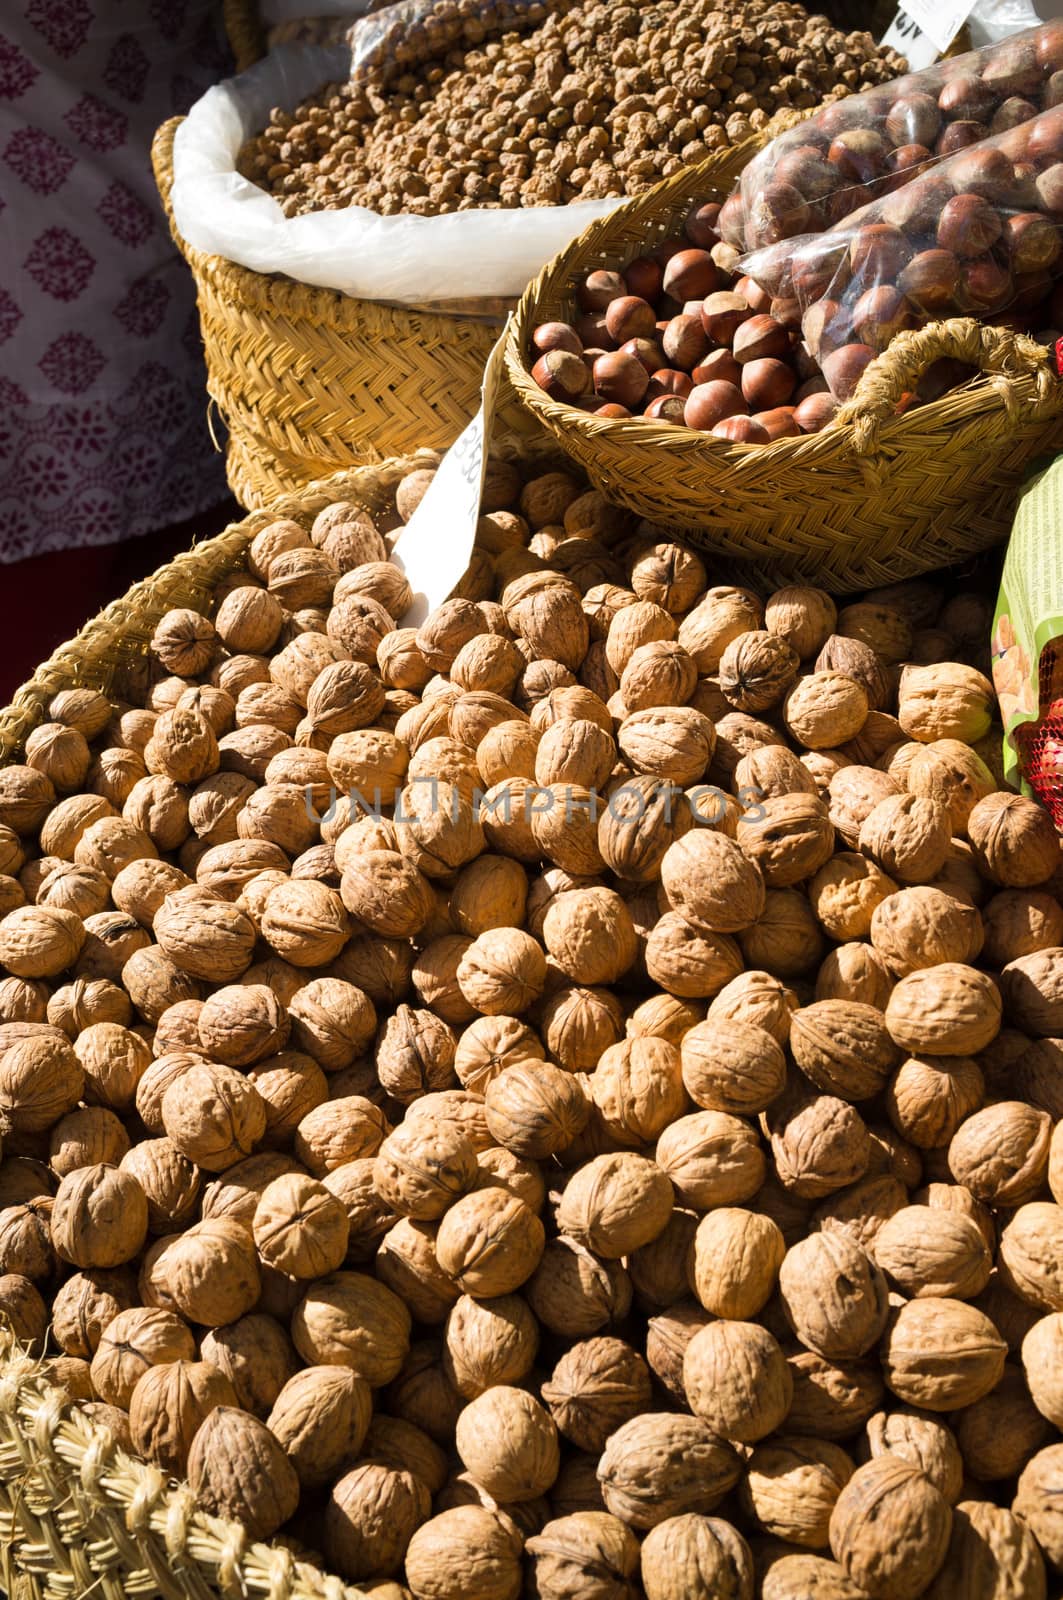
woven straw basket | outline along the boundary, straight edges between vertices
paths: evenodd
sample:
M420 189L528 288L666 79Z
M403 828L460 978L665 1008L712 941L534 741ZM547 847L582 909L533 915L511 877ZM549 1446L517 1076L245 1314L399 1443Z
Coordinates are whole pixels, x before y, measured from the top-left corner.
M266 31L259 14L258 0L223 0L223 15L224 27L233 55L237 72L242 72L255 63L266 51Z
M189 1486L172 1487L160 1470L132 1459L116 1448L109 1432L86 1417L49 1382L49 1362L33 1361L0 1331L0 1586L9 1600L73 1600L98 1592L103 1599L181 1600L364 1600L359 1590L296 1562L286 1548L252 1542L240 1526L199 1512ZM108 689L125 664L144 654L159 617L172 606L203 606L217 583L240 564L253 535L277 516L310 516L338 498L354 499L372 513L382 511L402 474L421 462L409 458L338 474L250 516L183 555L128 592L55 653L0 713L0 766L14 758L27 733L45 717L47 704L59 690L79 685Z
M186 246L174 228L169 198L173 182L173 139L181 119L170 120L157 131L152 153L156 178L174 237L195 277L208 372L208 388L229 431L228 478L241 504L256 509L335 471L403 455L419 447L446 448L455 440L479 406L483 368L504 321L392 307L256 272Z
M545 268L523 296L507 337L504 385L603 491L653 522L684 528L701 548L743 564L751 579L769 587L810 580L837 594L874 586L954 563L997 542L1008 532L1018 486L1034 457L1063 447L1063 387L1050 370L1046 351L1033 340L962 318L901 334L866 372L856 395L828 431L762 446L735 445L686 428L648 421L603 419L550 399L530 377L526 353L536 324L570 317L575 285L596 268L620 268L677 233L694 201L723 200L757 146L747 145L676 175L592 225ZM898 401L939 357L954 357L977 368L982 376L932 404L895 416Z

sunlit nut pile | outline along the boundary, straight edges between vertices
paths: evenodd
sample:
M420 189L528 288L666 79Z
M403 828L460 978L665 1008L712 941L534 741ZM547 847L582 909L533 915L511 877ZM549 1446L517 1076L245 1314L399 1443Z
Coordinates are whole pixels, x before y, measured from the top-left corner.
M502 7L476 5L474 30L461 21L465 8L447 0L433 10L423 56L407 48L405 63L388 49L352 84L331 84L291 113L273 110L268 126L241 152L240 172L278 197L287 216L360 204L386 215L406 212L425 216L475 208L542 206L638 193L684 166L740 141L785 107L809 108L830 95L885 82L903 70L903 59L864 33L844 34L799 5L758 0L679 0L571 0L525 7L522 19L495 16ZM453 43L442 58L427 54L434 38Z
M0 1309L112 1439L190 1483L201 1507L292 1545L381 1600L807 1600L1042 1600L1063 1573L1063 880L1058 836L1036 804L999 787L986 603L920 580L839 605L815 587L756 594L720 583L694 549L613 509L566 473L490 465L476 552L460 591L417 627L402 627L411 591L387 550L433 476L428 456L398 481L394 510L373 520L354 502L262 527L210 612L170 611L113 703L89 688L63 691L0 782Z

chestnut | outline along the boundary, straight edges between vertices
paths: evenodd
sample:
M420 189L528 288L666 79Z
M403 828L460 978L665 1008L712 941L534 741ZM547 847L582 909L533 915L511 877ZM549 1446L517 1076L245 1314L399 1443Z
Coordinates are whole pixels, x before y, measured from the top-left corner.
M758 314L743 322L735 333L732 346L734 356L741 366L764 357L779 357L788 353L790 342L788 332L770 315Z
M849 343L828 354L823 361L823 373L833 395L838 400L846 400L852 397L864 372L877 353L871 347L862 343Z
M1028 37L1006 39L996 44L981 71L982 82L997 98L1037 93L1043 79L1043 69L1038 63L1034 40Z
M734 193L722 204L717 220L717 229L722 242L740 250L745 247L746 208L740 194Z
M1013 269L1018 275L1047 270L1058 260L1061 249L1061 240L1059 227L1040 214L1026 212L1008 217L1005 222L1003 240L1011 258Z
M600 312L605 310L611 302L627 294L627 287L623 278L618 272L607 270L594 270L577 290L577 301L582 310L588 312Z
M967 305L978 315L1003 309L1012 300L1014 289L1010 269L989 252L963 260L961 268L961 280L958 292L959 301Z
M763 313L768 311L771 303L772 296L751 278L747 276L743 276L736 281L732 291L744 299L753 313Z
M776 183L792 187L810 203L824 199L839 186L839 175L835 167L825 159L824 153L814 145L804 144L781 156L774 165L773 179Z
M642 338L632 338L621 345L621 353L632 356L641 363L646 371L650 375L665 364L664 352L660 344L654 340Z
M763 425L751 417L739 415L734 415L719 422L709 430L713 436L735 443L750 445L770 443L770 435Z
M580 316L575 324L577 334L585 348L612 348L614 343L606 325L604 312L591 312Z
M938 221L937 238L939 246L964 258L979 256L991 248L1002 237L1003 223L999 213L981 196L970 194L959 194L950 199L943 209Z
M886 198L881 207L883 220L910 236L935 233L940 212L954 194L951 185L931 169Z
M607 402L592 408L591 415L617 420L629 418L634 414L627 407L616 402Z
M831 298L822 298L807 309L802 320L802 330L806 344L813 357L821 363L826 355L847 343L851 337L852 330L848 315L839 302Z
M916 143L900 146L891 153L887 160L887 172L892 180L890 189L911 180L908 174L933 159L929 147Z
M752 420L764 427L768 434L769 440L773 442L779 438L799 436L801 430L795 419L795 407L791 405L784 405L754 414Z
M1057 163L1044 170L1036 179L1036 189L1038 198L1045 211L1057 216L1063 215L1063 163Z
M948 168L948 178L957 194L972 193L994 202L1004 199L1013 189L1015 181L1014 167L1002 150L984 145L974 147L957 155Z
M643 414L648 419L680 425L686 422L686 400L680 395L662 395L655 398L647 405Z
M823 391L807 396L794 409L794 419L801 433L815 433L821 431L833 419L838 407L838 402L825 387Z
M941 249L931 249L914 256L899 276L896 287L923 313L932 313L943 310L953 305L960 276L960 261L952 252Z
M706 251L692 247L680 251L670 260L664 270L663 285L664 291L680 301L686 301L693 298L702 299L717 287L718 272L710 254Z
M1042 97L1044 109L1053 109L1063 102L1063 69L1052 73L1045 86Z
M747 407L740 390L730 383L719 381L712 381L694 387L685 402L685 420L690 427L707 432L728 417L747 414Z
M705 202L693 207L687 217L684 226L684 232L692 244L699 248L707 250L714 244L720 241L718 222L722 206L715 202Z
M611 302L605 313L606 327L610 336L618 346L635 337L652 338L656 330L656 315L652 306L638 296L623 295Z
M870 128L860 128L841 133L828 150L828 161L837 168L843 178L853 184L866 184L881 176L885 169L888 147L882 136Z
M803 382L793 396L795 407L808 397L818 394L830 393L828 387L820 372Z
M744 253L744 247L737 247L727 242L722 241L712 247L709 253L724 279L736 275L739 263Z
M1053 73L1058 70L1063 70L1063 21L1048 22L1038 29L1034 44L1035 58L1041 71Z
M722 381L740 388L742 369L727 348L719 348L708 353L699 364L694 367L691 374L693 385L701 385L716 381Z
M674 367L687 371L692 370L708 351L709 343L700 314L696 316L681 314L668 323L661 337L661 344L666 360Z
M594 364L593 375L594 390L603 400L615 402L629 407L636 405L642 400L649 382L649 375L646 369L636 357L621 351L604 353Z
M974 73L965 73L952 78L942 89L938 97L938 106L948 121L967 120L985 122L995 106L998 96Z
M685 399L690 393L694 386L692 378L687 372L662 367L650 375L645 397L648 402L663 395L675 395Z
M1024 142L1026 155L1030 161L1040 164L1059 159L1063 152L1063 108L1053 107L1028 125L1024 125L1023 134L1016 134L1016 139Z
M873 287L881 283L894 283L913 253L909 242L901 231L887 223L868 223L859 228L852 236L849 247L849 264L853 279L862 288Z
M862 95L856 98L830 104L817 114L817 121L821 130L832 142L842 133L851 129L871 127L873 113L869 95ZM808 136L808 130L803 128L798 130L804 138Z
M568 323L554 321L539 325L533 332L532 341L535 349L542 353L554 350L562 350L577 355L582 355L583 345L575 328Z
M542 355L532 367L531 375L542 390L552 398L565 402L574 402L590 388L590 375L581 357L567 350L553 349Z
M800 330L801 312L801 305L796 297L782 298L772 298L769 309L769 313L773 319L786 329L796 331Z
M1030 101L1017 96L1012 96L1003 102L994 114L990 124L990 136L997 136L1025 123L1038 114L1037 107Z
M947 157L984 139L986 132L984 124L978 121L961 119L947 125L943 130L934 148L934 153L941 158Z
M628 294L653 302L660 295L664 273L661 264L649 257L638 257L624 268L623 276Z
M791 260L791 271L794 293L805 306L822 297L837 283L839 290L844 284L848 269L844 267L848 241L827 235L812 238L794 250Z
M749 208L746 236L751 247L763 247L799 235L808 229L811 219L810 208L799 189L789 184L772 181L764 186L755 196Z
M856 301L851 313L854 330L859 341L878 350L884 349L898 332L911 324L912 319L909 307L903 295L893 286L883 284L868 290Z
M592 372L595 361L602 355L607 353L605 348L599 347L589 347L583 349L582 356L582 360L587 368L588 372Z
M790 399L796 386L796 374L789 364L776 358L762 358L748 363L742 368L741 387L743 396L752 411L757 412L785 405Z
M739 327L754 315L747 301L741 296L731 291L719 291L708 296L703 303L700 314L703 328L709 339L720 345L731 345Z
M887 116L885 126L887 136L895 148L916 143L930 148L938 136L942 123L941 111L935 99L930 95L918 91L898 97Z

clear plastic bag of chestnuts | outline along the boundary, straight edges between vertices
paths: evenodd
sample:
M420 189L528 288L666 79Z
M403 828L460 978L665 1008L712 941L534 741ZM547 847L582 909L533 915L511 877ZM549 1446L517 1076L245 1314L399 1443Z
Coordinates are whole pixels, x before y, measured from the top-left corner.
M1063 104L932 167L898 191L865 206L824 233L764 249L744 259L741 267L773 298L773 308L782 321L799 322L805 343L837 400L851 396L866 366L903 330L956 316L972 316L1048 337L1060 317L1059 286L1063 246Z
M1021 125L1063 101L1063 22L1052 22L824 107L814 117L775 139L744 170L739 187L722 209L719 223L722 239L740 249L755 250L841 223L860 207L903 186L931 165Z

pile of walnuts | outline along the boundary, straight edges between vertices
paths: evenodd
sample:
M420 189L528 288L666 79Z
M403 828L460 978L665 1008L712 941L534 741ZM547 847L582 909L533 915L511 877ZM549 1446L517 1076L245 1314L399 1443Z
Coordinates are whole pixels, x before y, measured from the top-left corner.
M263 527L210 613L171 610L111 701L90 688L65 690L0 779L0 1309L66 1389L125 1448L190 1481L201 1506L323 1563L379 1600L917 1600L1042 1600L1063 1569L1063 873L1059 840L1042 809L1000 786L984 600L917 580L841 605L809 586L759 595L718 582L692 547L617 510L568 474L490 464L474 559L457 593L416 628L400 625L412 595L388 548L435 471L428 456L398 481L393 510L374 519L353 501Z
M389 216L401 212L425 216L471 209L531 207L639 193L690 163L742 141L784 107L811 108L830 93L855 91L887 81L905 68L902 58L863 32L847 34L788 0L641 0L626 5L609 0L437 0L418 21L404 8L394 26L376 25L380 36L347 84L332 84L291 112L275 109L265 129L241 151L240 172L276 196L287 216L357 204Z

